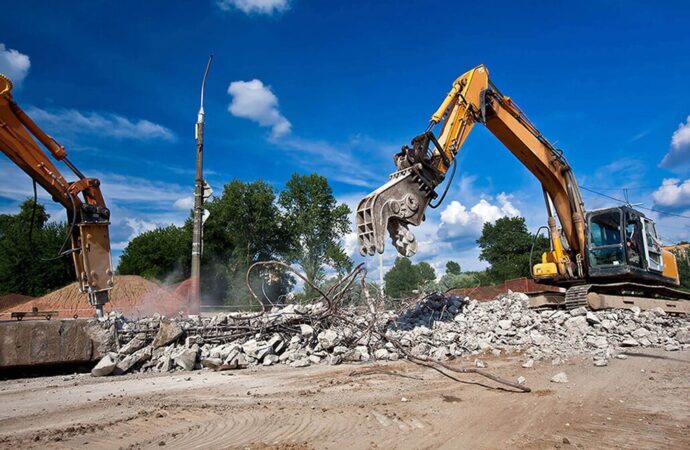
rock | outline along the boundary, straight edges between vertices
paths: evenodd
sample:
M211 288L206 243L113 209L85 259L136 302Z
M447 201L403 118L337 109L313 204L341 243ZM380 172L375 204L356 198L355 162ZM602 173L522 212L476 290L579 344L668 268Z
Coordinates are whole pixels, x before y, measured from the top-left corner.
M116 362L110 353L105 355L91 371L91 375L95 377L106 376L110 375L114 370L116 366Z
M143 348L146 344L145 335L141 336L137 335L120 349L118 353L122 355L129 355Z
M341 364L343 360L342 356L333 354L328 357L328 364L333 365L337 365Z
M602 322L601 321L598 316L597 316L593 313L589 311L587 311L586 314L586 320L591 324L599 324Z
M521 385L525 384L526 380L523 376L521 376L517 378L517 382L520 386Z
M385 348L383 349L379 349L374 352L374 355L375 359L380 360L384 360L388 359L388 352Z
M206 367L207 368L216 370L222 366L223 362L223 360L219 358L203 358L205 359L201 359L201 363L202 367Z
M263 365L265 366L269 366L275 364L279 362L279 358L277 355L273 354L269 354L264 357L263 361Z
M197 359L198 351L193 349L184 349L174 357L175 363L182 368L187 371L193 370Z
M500 320L498 323L498 325L501 329L506 330L510 329L512 326L512 321L510 320Z
M532 368L534 364L534 360L531 358L522 364L523 369L524 368Z
M336 346L340 341L338 334L333 330L325 330L318 334L317 339L322 348L326 349L330 349Z
M651 308L652 313L653 313L658 316L666 316L667 314L663 309L658 306L652 309Z
M550 379L551 382L558 383L568 383L568 378L565 372L559 372Z
M689 344L690 342L690 330L686 329L677 332L675 336L676 341L677 341L682 344Z
M161 372L170 372L173 368L173 361L171 356L169 355L163 355L159 360L158 366L157 366Z
M479 359L475 359L474 365L478 368L486 368L487 366L487 364L483 361Z
M573 333L585 334L589 331L589 326L585 315L579 315L571 318L566 320L564 325L569 332Z
M619 359L623 360L628 358L628 356L624 354L618 354L617 353L616 358Z
M585 307L581 306L570 311L570 315L573 317L581 316L585 316L587 314L587 310Z
M301 324L300 327L301 335L306 338L310 338L312 336L314 332L313 328L309 325L305 324Z
M632 338L629 338L622 341L621 344L622 347L632 347L637 346L639 345L638 341Z
M349 348L345 346L335 346L332 351L334 355L342 355L348 352L349 350Z
M608 365L608 361L605 359L595 359L593 363L595 367L603 367Z
M634 338L639 339L649 336L650 332L649 330L643 327L639 327L641 328L638 328L630 334L634 337Z
M117 363L115 368L114 373L118 374L122 374L126 373L130 370L137 365L146 361L150 359L152 355L152 347L145 347L132 354L125 357L124 359Z
M262 361L267 355L272 354L274 353L273 348L272 346L268 345L267 346L259 348L256 353L256 358L258 361Z
M310 366L310 362L308 358L302 358L294 361L290 364L293 367L299 368L303 367L307 367Z
M183 334L183 330L179 323L171 321L166 319L160 322L160 326L156 335L153 342L153 348L159 348L167 345L176 340Z
M636 306L632 306L630 309L633 313L636 318L640 315L641 310L640 307Z

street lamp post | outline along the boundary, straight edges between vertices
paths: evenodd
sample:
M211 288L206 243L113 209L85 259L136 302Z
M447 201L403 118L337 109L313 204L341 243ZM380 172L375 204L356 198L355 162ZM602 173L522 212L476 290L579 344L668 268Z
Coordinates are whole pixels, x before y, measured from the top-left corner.
M204 107L203 109L204 97L204 93L206 80L211 64L213 56L210 54L202 82L201 89L201 97L195 131L197 143L195 184L193 218L193 231L192 254L191 262L190 313L197 315L200 311L201 298L200 293L200 265L201 261L203 224L202 222L204 194L203 161Z

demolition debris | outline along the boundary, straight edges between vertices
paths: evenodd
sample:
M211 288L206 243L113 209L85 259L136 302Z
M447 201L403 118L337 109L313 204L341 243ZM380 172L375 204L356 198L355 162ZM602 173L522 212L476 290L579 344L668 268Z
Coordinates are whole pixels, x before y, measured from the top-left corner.
M113 351L107 354L93 370L92 375L99 376L132 372L162 372L208 368L218 370L245 368L249 366L282 364L299 367L321 364L407 359L443 371L483 373L487 364L479 358L484 354L524 354L523 368L531 368L535 361L548 360L557 366L573 355L590 354L595 366L605 366L612 357L625 357L621 352L639 347L656 347L671 351L690 348L690 322L686 315L670 315L659 309L644 312L638 309L593 311L586 309L537 311L529 308L527 295L512 292L493 301L484 302L439 294L423 297L404 310L380 312L367 295L368 306L342 308L332 299L342 295L355 279L352 275L341 284L333 287L323 298L331 300L304 305L292 304L258 314L219 314L213 317L169 318L155 316L133 322L113 313L99 322L113 337ZM442 362L468 355L477 355L474 369L455 369ZM567 377L563 376L552 381L567 382Z

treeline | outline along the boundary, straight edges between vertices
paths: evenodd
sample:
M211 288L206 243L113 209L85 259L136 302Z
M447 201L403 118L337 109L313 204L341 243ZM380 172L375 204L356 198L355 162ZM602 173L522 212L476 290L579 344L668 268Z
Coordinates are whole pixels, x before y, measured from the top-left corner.
M530 277L530 266L539 261L543 252L549 250L549 239L543 236L535 236L527 230L524 217L505 217L499 219L493 224L488 222L484 224L481 237L476 241L481 251L479 258L489 264L489 268L483 271L462 272L459 264L454 261L447 261L445 274L438 281L434 269L426 261L415 265L408 258L398 257L394 265L385 276L385 288L387 295L396 298L406 297L418 290L444 290L484 286L501 283L507 280L522 277ZM532 252L532 261L529 260Z
M350 231L349 208L344 204L338 204L326 179L316 174L306 175L294 174L280 193L264 181L246 182L235 180L225 185L222 194L204 205L210 214L204 225L201 284L205 303L248 304L245 276L247 269L255 262L276 259L300 266L307 278L316 285L324 283L328 267L340 273L351 270L352 262L342 247L342 237ZM192 229L191 216L181 228L174 225L147 232L133 239L124 250L118 269L119 274L135 274L159 279L174 283L189 278ZM265 276L252 279L256 291L274 301L289 291L295 280L287 273L275 272L268 283ZM305 295L312 295L308 286Z
M0 214L0 294L12 293L33 296L40 296L75 281L74 269L71 257L58 257L59 251L71 248L70 242L63 248L68 231L67 223L63 222L57 223L48 221L50 217L44 206L30 199L23 202L17 214Z

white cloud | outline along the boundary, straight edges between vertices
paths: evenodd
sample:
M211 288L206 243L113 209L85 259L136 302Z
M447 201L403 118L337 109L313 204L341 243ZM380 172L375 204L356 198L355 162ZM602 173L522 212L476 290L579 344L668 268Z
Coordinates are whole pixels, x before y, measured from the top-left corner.
M29 56L25 55L14 49L7 49L4 43L0 43L0 72L9 77L12 82L15 86L20 86L25 78L28 74L31 65Z
M685 181L675 178L668 179L664 179L661 186L652 194L654 200L658 205L676 207L690 206L690 179L686 179Z
M669 151L664 157L660 164L662 167L670 169L685 167L690 167L690 116L688 116L685 123L681 123L678 128L673 134L671 140L671 147Z
M456 200L452 201L441 213L441 222L438 228L438 236L442 239L450 238L473 237L478 237L485 222L493 222L502 217L516 217L521 215L520 211L511 203L509 194L501 193L496 198L498 204L493 204L485 199L482 199L468 210L463 204Z
M262 14L271 15L275 13L280 13L286 11L290 8L290 0L217 0L216 3L221 10L227 11L234 8L239 10L247 14Z
M117 114L110 113L82 112L72 109L49 111L32 106L27 112L33 119L48 130L52 129L67 134L79 135L90 134L118 139L145 140L162 140L172 142L176 141L176 136L170 129L150 121L141 119L133 121Z
M179 198L174 202L173 206L178 209L187 210L191 209L193 207L194 203L194 198L191 196L186 196L184 197Z
M280 112L278 108L278 99L269 86L265 86L261 80L255 79L249 81L235 81L230 84L228 88L228 93L233 97L228 109L233 116L249 119L257 123L263 127L271 127L271 136L275 138L290 133L291 128L291 124Z

